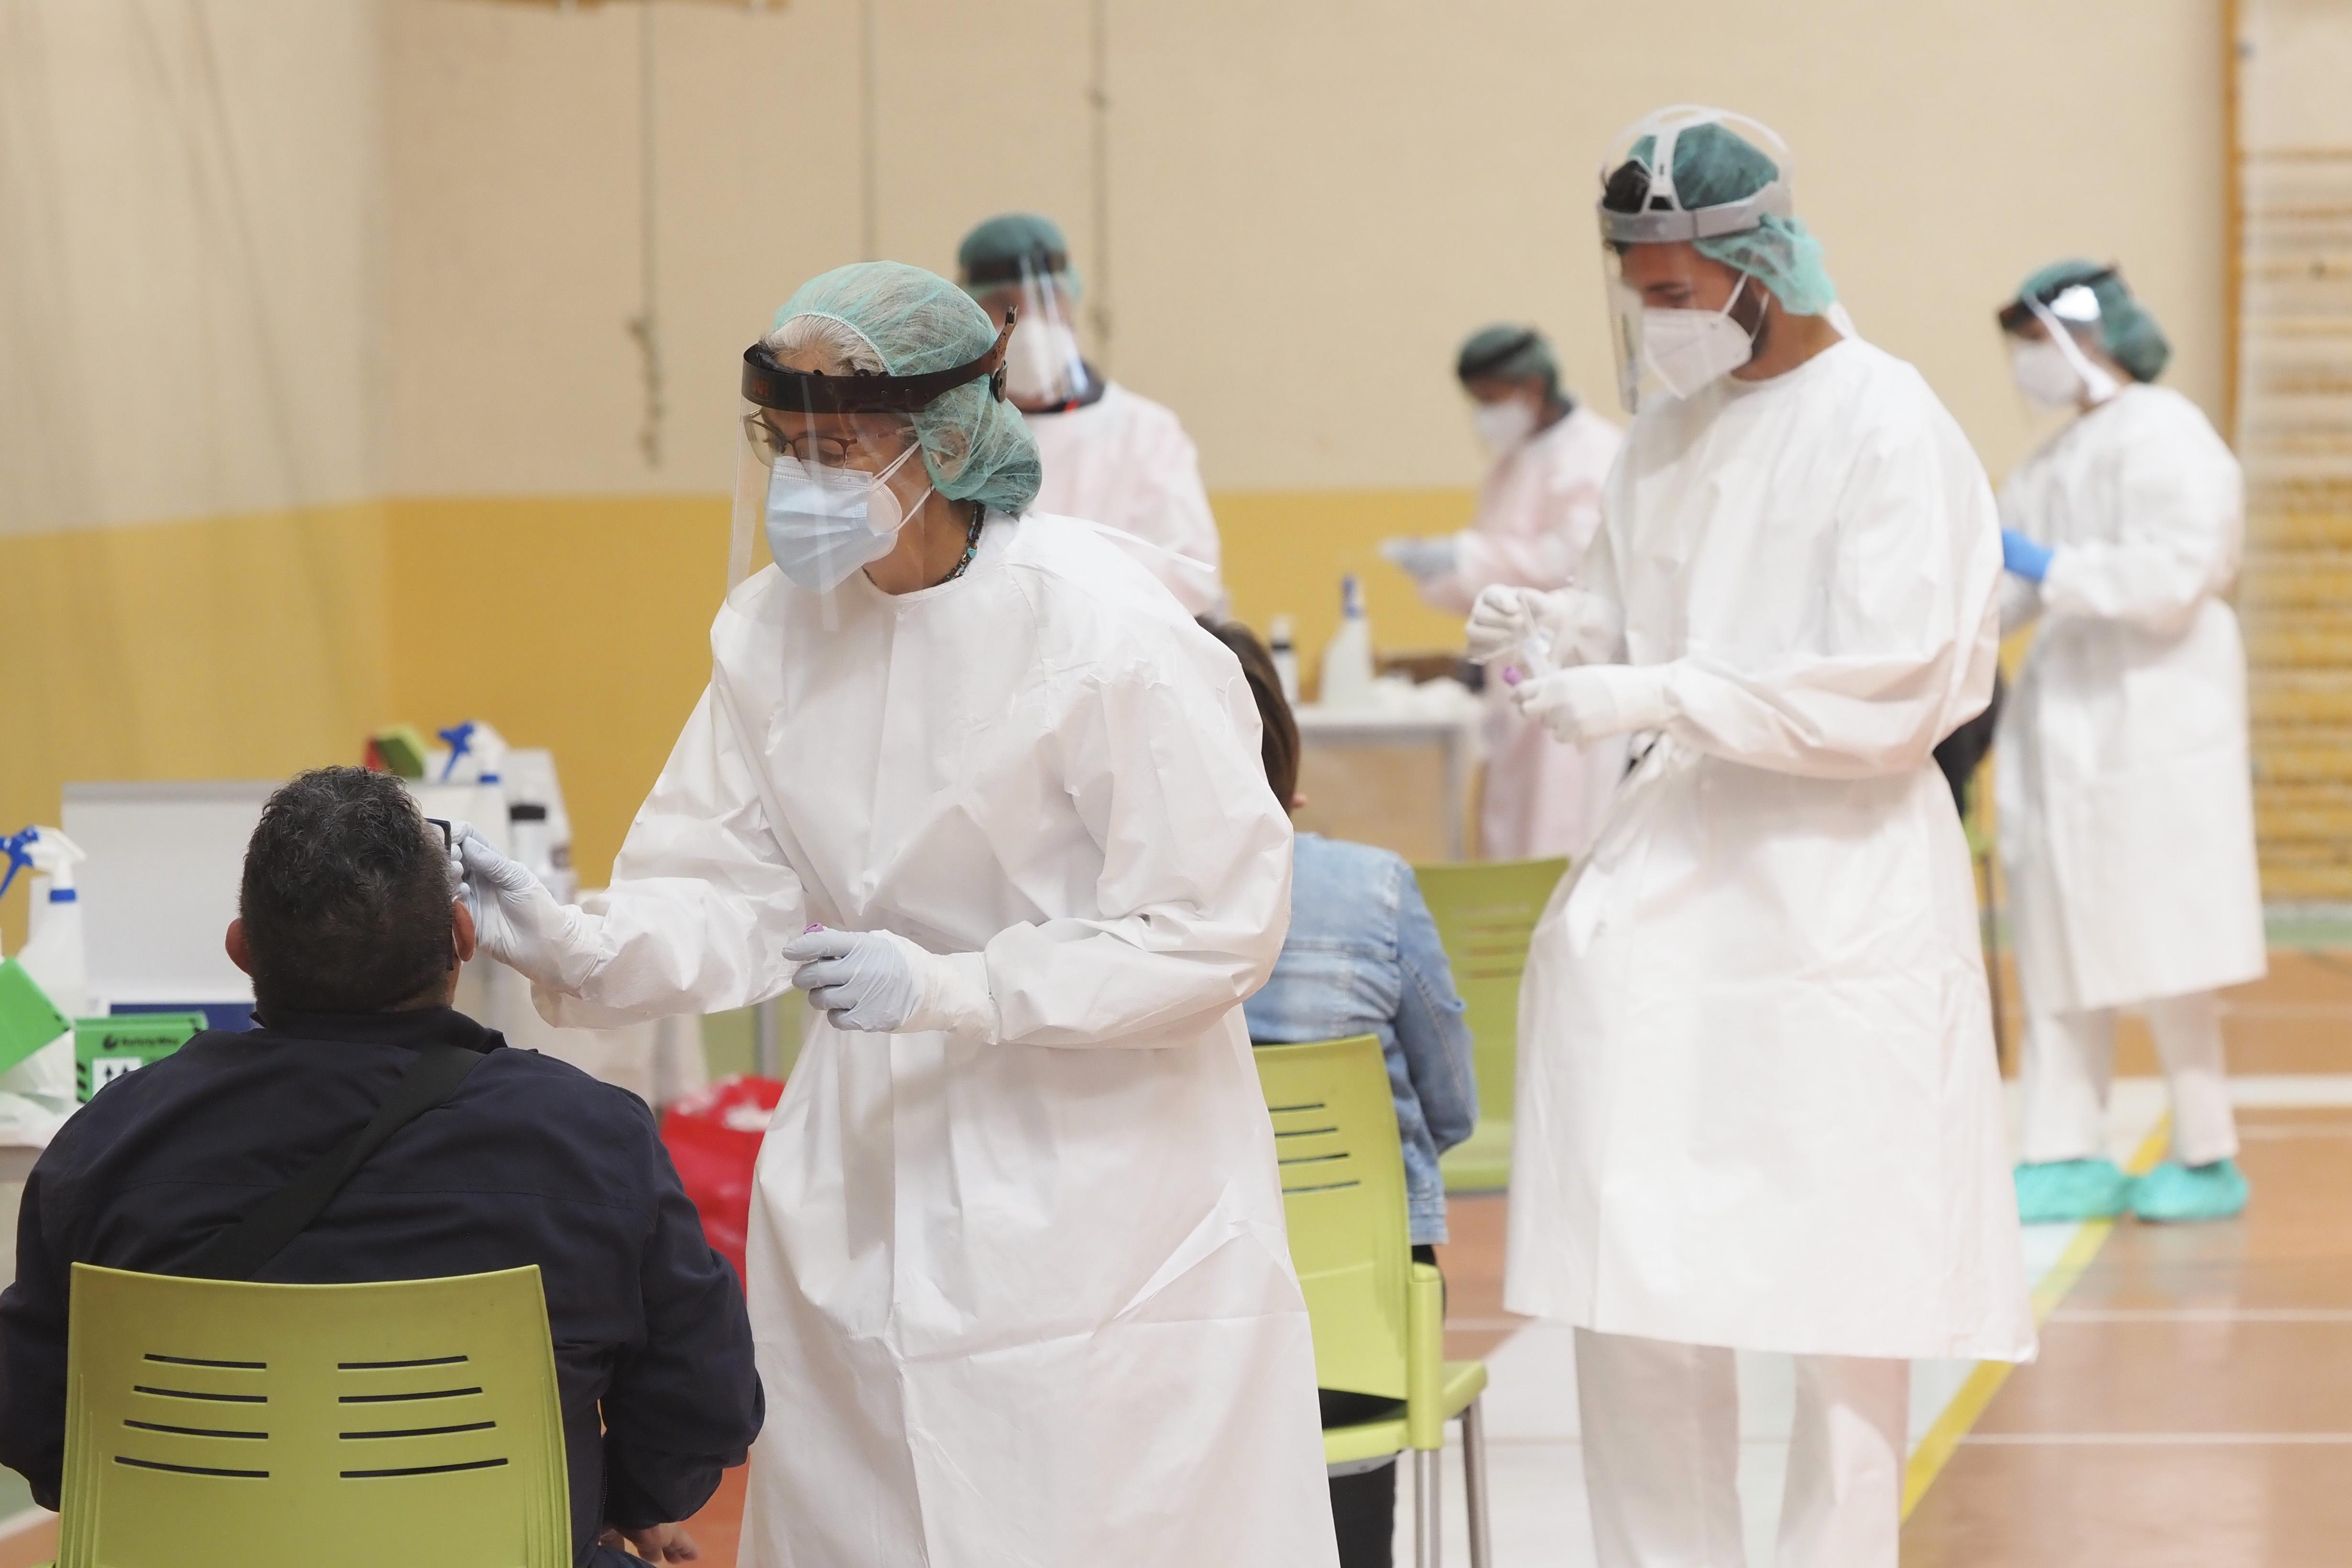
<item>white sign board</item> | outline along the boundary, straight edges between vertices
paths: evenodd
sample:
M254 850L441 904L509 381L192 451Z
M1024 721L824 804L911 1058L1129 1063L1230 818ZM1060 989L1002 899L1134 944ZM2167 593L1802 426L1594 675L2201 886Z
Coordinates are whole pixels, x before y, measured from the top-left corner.
M272 782L70 783L64 788L62 829L89 857L75 873L86 930L89 994L105 1004L250 1002L251 984L223 950L226 929L236 913L245 851L266 800L278 785Z

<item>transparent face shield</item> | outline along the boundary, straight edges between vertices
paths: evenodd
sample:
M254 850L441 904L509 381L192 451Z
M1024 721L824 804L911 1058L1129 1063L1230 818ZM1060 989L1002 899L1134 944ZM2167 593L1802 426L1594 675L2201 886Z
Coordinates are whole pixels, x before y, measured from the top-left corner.
M1734 112L1687 104L1660 110L1626 127L1613 138L1599 170L1604 195L1597 208L1603 255L1603 279L1621 403L1629 415L1672 389L1652 363L1644 340L1644 312L1656 308L1626 276L1624 261L1628 247L1687 243L1757 228L1766 215L1793 216L1792 160L1783 141L1763 122ZM1673 177L1675 145L1691 129L1718 124L1769 156L1778 167L1778 176L1751 195L1735 202L1698 206L1685 205Z
M756 539L783 576L807 591L828 595L858 571L891 553L902 528L934 498L915 423L914 415L944 392L982 377L993 378L1000 392L1012 321L1011 314L989 353L953 369L917 375L825 374L778 358L761 342L747 350L729 567L730 592L751 573Z
M2014 384L2037 420L2054 413L2072 413L2086 401L2093 405L2105 401L2121 389L2117 378L2085 350L2104 342L2103 313L2091 279L2051 291L2047 298L2025 297L2004 306L1998 315Z
M1017 305L1020 321L1008 351L1006 393L1015 405L1033 412L1062 407L1082 399L1089 389L1089 378L1076 328L1076 296L1065 276L1025 255L1018 260L1018 280L986 301L999 310L1006 304Z
M745 405L734 524L730 543L730 587L749 573L755 539L786 576L813 592L829 593L855 573L894 550L900 530L925 500L908 500L891 481L921 459L912 421L907 416L879 414L825 414Z

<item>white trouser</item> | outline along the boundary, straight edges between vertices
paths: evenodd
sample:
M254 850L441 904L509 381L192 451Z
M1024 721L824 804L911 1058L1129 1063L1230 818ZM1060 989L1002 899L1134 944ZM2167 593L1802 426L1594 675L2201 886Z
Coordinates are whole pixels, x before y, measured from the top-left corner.
M1744 1568L1743 1532L1737 1481L1739 1434L1735 1352L1578 1330L1576 1353L1583 1461L1600 1568ZM1796 1408L1776 1558L1778 1568L1896 1568L1909 1394L1909 1363L1901 1360L1816 1355L1796 1357Z
M2023 1159L2034 1163L2105 1156L2107 1150L2105 1120L2113 1067L2116 1011L2106 1009L2063 1015L2029 1013L2022 1062ZM2186 1165L2200 1165L2237 1154L2239 1146L2228 1089L2218 999L2210 991L2147 1003L2143 1009L2167 1077L2172 1106L2172 1155Z

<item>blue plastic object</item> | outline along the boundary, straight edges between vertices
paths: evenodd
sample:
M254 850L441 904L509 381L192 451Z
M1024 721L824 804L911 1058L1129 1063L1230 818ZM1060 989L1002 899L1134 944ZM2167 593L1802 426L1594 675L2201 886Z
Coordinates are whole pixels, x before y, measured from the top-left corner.
M37 838L37 826L28 826L14 834L0 837L0 853L5 853L6 859L5 874L0 874L0 896L5 896L17 873L34 867L29 847Z
M2054 553L2053 550L2013 530L2003 530L2001 536L2004 567L2012 574L2037 584L2043 581Z
M2250 1184L2231 1158L2193 1167L2168 1161L2135 1182L2129 1204L2134 1213L2140 1220L2158 1223L2193 1223L2233 1219L2244 1210L2250 1196Z
M2133 1180L2110 1160L2094 1159L2019 1165L2013 1173L2021 1222L2027 1224L2073 1223L2117 1217L2131 1205Z
M468 720L455 726L436 731L437 736L449 746L450 750L439 782L447 783L459 759L469 752L477 724Z

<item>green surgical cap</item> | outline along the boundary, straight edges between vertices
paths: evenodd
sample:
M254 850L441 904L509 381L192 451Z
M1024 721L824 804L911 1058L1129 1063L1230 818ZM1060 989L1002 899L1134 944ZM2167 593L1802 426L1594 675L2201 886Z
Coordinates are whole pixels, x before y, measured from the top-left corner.
M950 369L986 354L999 333L983 310L961 289L927 270L902 263L877 261L853 264L826 272L803 285L776 314L774 326L803 314L830 317L855 330L874 347L888 374L903 376ZM940 495L976 501L1008 514L1018 514L1033 501L1041 485L1042 467L1034 441L1014 405L993 395L989 378L952 387L910 416L931 479Z
M2171 348L2154 316L2131 295L2120 276L2109 268L2084 259L2067 259L2036 270L2021 285L2016 297L2021 302L2032 297L2046 303L2056 294L2077 284L2088 284L2099 306L2101 344L2111 358L2140 383L2155 382L2168 362Z
M1760 279L1795 315L1821 315L1835 302L1837 293L1825 268L1821 244L1799 220L1764 214L1757 228L1693 241L1698 253ZM1674 141L1674 184L1676 199L1685 210L1737 202L1754 195L1780 175L1778 164L1767 154L1722 123L1701 123L1682 131ZM1629 160L1646 165L1654 153L1654 137L1643 137L1629 151Z
M1549 396L1557 398L1559 380L1557 363L1546 341L1532 328L1509 323L1484 327L1465 340L1457 355L1456 374L1465 384L1475 377L1516 381L1541 375Z
M1080 296L1079 278L1068 259L1068 245L1061 228L1050 219L1037 214L1012 213L991 217L973 228L961 241L958 254L959 275L968 291L981 294L1018 281L1020 262L1026 257L1037 275L1052 274L1063 293L1073 300Z

